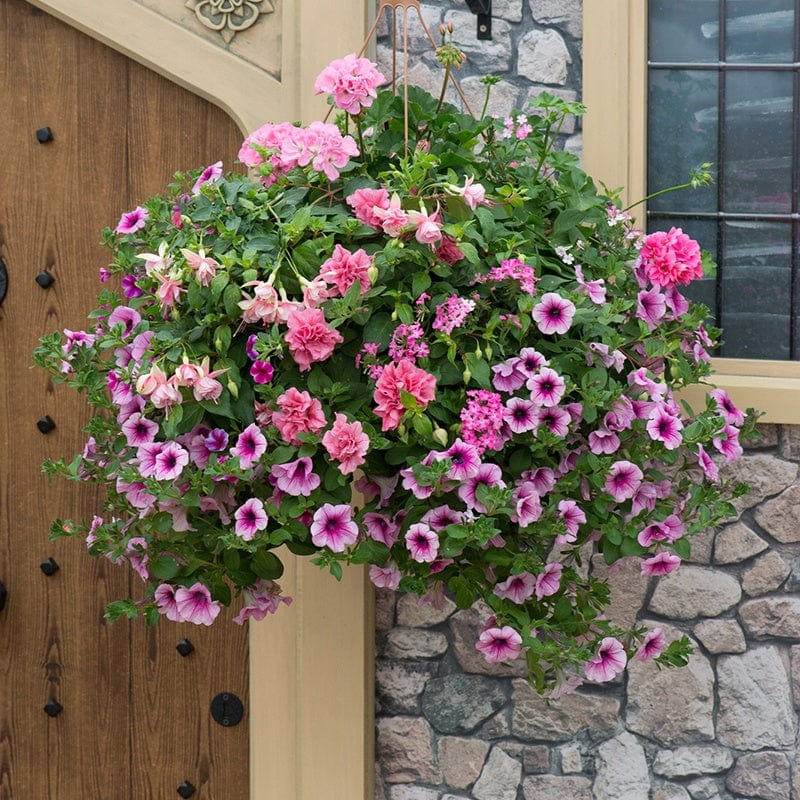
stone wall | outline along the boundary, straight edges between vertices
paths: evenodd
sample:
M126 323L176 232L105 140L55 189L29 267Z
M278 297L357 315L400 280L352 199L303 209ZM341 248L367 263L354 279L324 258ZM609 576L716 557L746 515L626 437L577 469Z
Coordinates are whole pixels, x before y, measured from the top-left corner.
M686 632L696 649L687 668L660 670L650 663L634 662L614 684L583 687L575 694L547 704L522 681L522 664L488 665L473 646L482 617L479 609L458 612L450 602L442 611L419 603L416 597L380 591L377 606L377 800L593 800L800 800L800 765L796 756L800 683L800 583L800 427L762 426L763 440L734 465L736 477L751 484L752 494L738 502L739 516L719 529L694 538L692 561L663 579L642 578L637 563L606 571L613 593L613 617L625 625L637 620L664 627L673 637Z

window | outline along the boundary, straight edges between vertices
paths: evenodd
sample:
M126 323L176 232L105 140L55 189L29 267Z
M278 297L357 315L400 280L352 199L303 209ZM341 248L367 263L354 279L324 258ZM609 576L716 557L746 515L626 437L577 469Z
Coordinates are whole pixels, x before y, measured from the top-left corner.
M725 344L715 361L716 382L730 391L737 403L766 410L768 421L800 423L800 220L798 211L800 127L799 22L794 0L614 0L602 3L584 0L584 100L590 110L584 121L584 159L587 170L610 186L627 186L629 203L687 178L690 170L703 162L713 162L716 184L701 189L661 195L649 202L645 220L649 228L681 227L713 253L720 266L717 277L697 282L688 293L709 307L724 331Z

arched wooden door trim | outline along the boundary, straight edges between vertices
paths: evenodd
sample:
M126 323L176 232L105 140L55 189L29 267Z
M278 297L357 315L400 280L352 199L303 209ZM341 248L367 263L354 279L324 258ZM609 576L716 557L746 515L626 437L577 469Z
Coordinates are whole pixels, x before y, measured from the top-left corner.
M363 568L350 569L341 584L305 562L292 560L282 583L296 601L273 618L250 626L250 750L251 800L367 800L373 796L374 624L371 589ZM324 100L312 94L314 78L329 61L361 46L375 4L366 0L270 0L280 11L280 67L278 76L257 67L156 13L144 0L103 0L100 9L96 0L26 0L224 109L246 134L267 120L311 120L325 113ZM176 165L176 169L199 165Z

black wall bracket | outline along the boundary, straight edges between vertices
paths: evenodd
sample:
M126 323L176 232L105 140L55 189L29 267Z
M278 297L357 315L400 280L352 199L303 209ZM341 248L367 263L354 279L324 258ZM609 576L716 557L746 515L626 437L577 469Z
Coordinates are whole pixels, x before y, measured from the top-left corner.
M492 0L465 0L470 11L477 15L477 39L482 40L492 40Z

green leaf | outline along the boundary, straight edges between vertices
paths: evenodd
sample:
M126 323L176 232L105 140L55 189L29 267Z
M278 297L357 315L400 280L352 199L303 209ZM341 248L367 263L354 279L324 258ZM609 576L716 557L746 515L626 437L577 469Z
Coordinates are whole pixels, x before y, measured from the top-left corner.
M372 315L364 327L364 342L370 342L377 343L383 347L388 346L395 328L396 324L391 318L391 314L384 312L379 312Z
M253 557L251 563L251 568L255 574L264 579L269 580L276 580L281 577L284 571L284 567L280 559L271 551L263 550L259 550Z
M162 554L157 554L149 559L148 566L149 572L152 577L161 580L169 580L175 577L180 571L180 566L174 558L168 555Z
M305 556L312 555L318 552L318 548L312 544L306 542L292 541L288 541L286 544L287 549L294 554L300 556Z
M554 236L558 236L570 231L586 219L586 215L583 210L575 208L565 208L556 218L553 229Z
M472 376L472 380L485 389L491 389L491 371L489 363L484 359L471 352L464 354L464 360Z
M216 303L218 302L224 290L229 283L230 278L227 272L219 272L212 279L209 286L211 293L212 300Z
M238 305L242 297L240 288L235 284L228 284L223 291L223 305L228 316L234 319L238 319L241 315L241 310Z
M425 292L431 285L432 281L428 272L418 272L413 275L412 282L412 294L415 299Z
M227 325L220 325L216 330L214 336L214 345L217 352L220 356L224 357L227 355L232 339L231 327Z

